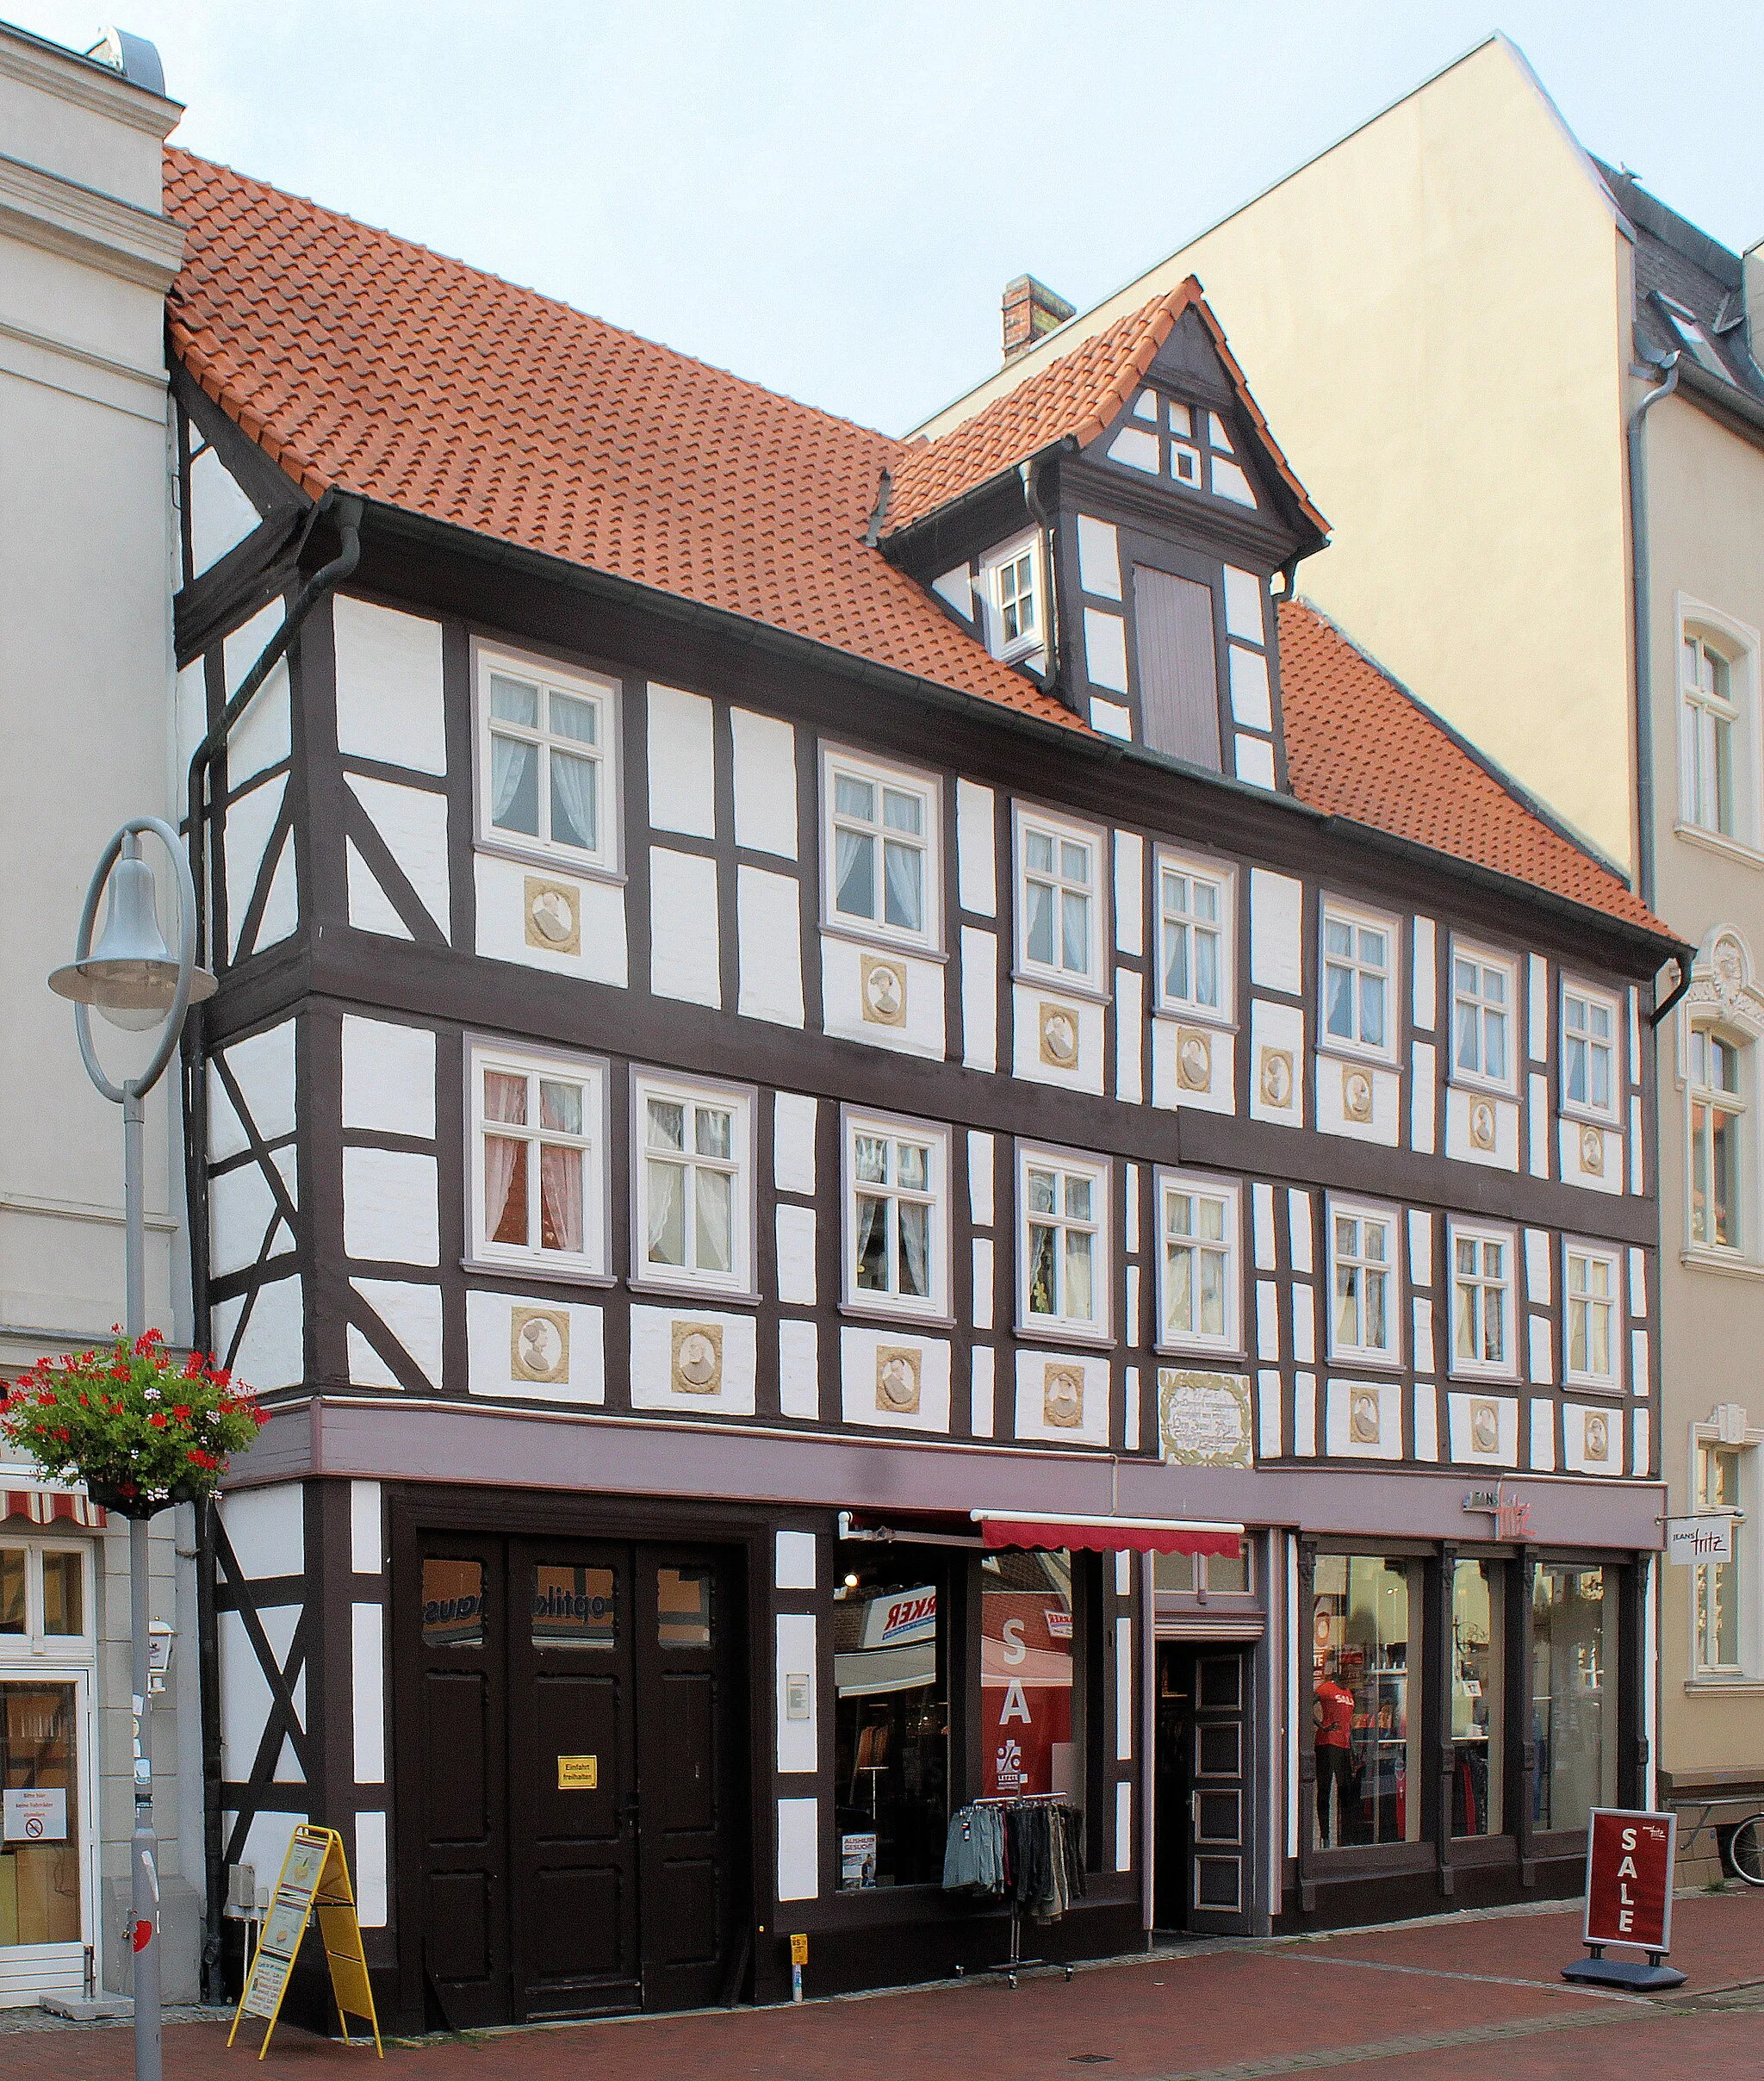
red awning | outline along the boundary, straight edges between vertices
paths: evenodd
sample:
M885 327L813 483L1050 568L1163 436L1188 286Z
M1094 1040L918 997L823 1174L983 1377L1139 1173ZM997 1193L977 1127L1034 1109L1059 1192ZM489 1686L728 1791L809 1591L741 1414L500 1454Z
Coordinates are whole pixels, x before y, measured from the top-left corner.
M974 1509L969 1515L980 1527L986 1548L1075 1549L1103 1551L1177 1552L1236 1558L1241 1554L1242 1524L1110 1516L1085 1517L1034 1513L1009 1513Z
M22 1518L41 1525L62 1521L92 1529L104 1528L107 1519L105 1510L81 1494L39 1489L20 1490L0 1489L0 1519Z

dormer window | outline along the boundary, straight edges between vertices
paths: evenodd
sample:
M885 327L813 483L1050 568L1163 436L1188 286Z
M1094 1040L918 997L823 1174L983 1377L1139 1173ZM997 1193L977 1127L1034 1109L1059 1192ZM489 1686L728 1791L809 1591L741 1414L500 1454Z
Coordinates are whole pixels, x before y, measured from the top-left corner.
M981 561L982 588L986 605L988 647L995 656L1014 662L1040 647L1042 638L1040 607L1041 581L1039 537L1033 531L1002 546Z
M1194 490L1209 490L1215 495L1253 508L1258 502L1249 478L1235 458L1235 451L1222 416L1217 412L1169 397L1148 388L1138 392L1128 418L1116 432L1107 450L1109 459Z

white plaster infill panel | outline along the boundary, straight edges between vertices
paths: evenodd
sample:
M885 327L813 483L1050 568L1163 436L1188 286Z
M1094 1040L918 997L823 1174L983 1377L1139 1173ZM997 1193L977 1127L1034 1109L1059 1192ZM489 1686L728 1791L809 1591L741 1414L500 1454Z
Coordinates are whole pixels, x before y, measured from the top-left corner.
M1101 1003L1064 994L1057 987L1019 981L1012 985L1013 1075L1024 1080L1103 1096L1107 1069L1104 1043L1106 1029L1105 1008ZM1069 1049L1073 1058L1067 1064L1059 1059Z
M773 1183L777 1190L807 1196L814 1195L816 1188L816 1136L818 1117L818 1101L811 1096L780 1091L773 1099Z
M1144 878L1145 842L1138 833L1119 830L1115 835L1114 858L1114 907L1116 951L1134 958L1144 954L1146 901Z
M258 1138L270 1142L294 1133L295 1116L295 1023L291 1019L227 1045L219 1056L239 1090ZM218 1071L211 1062L208 1072L209 1157L215 1162L244 1152L249 1141Z
M352 840L345 838L347 912L351 929L408 941L414 937Z
M780 1798L778 1802L778 1846L777 1897L780 1902L817 1898L818 1892L818 1803L816 1798Z
M814 1532L780 1530L774 1535L774 1586L780 1590L814 1591L817 1582L817 1538Z
M739 985L738 1009L741 1015L798 1028L804 1024L798 884L795 878L741 864L736 870L736 896Z
M258 1163L248 1160L212 1177L209 1192L210 1265L212 1276L218 1278L292 1249L295 1241L269 1182ZM291 1143L273 1152L271 1160L287 1190L288 1200L296 1203L297 1152Z
M342 1106L343 1127L433 1140L435 1134L436 1043L432 1030L346 1014L342 1020Z
M1115 971L1115 995L1117 1012L1115 1040L1115 1095L1121 1103L1136 1105L1143 1101L1145 1021L1143 1000L1144 979L1139 969L1122 967Z
M996 1072L997 1051L997 941L993 933L965 925L960 929L961 997L964 1066L990 1073Z
M189 472L193 576L199 577L258 529L261 518L253 501L222 462L218 450L210 444L192 460Z
M256 1390L302 1384L304 1375L302 1281L296 1276L264 1283L255 1289L241 1334L239 1328L245 1305L245 1296L215 1301L211 1310L214 1349L222 1364Z
M778 1326L779 1391L780 1415L799 1420L817 1421L820 1415L818 1327L813 1320L781 1319Z
M1020 1345L1016 1356L1015 1436L1056 1444L1107 1448L1110 1441L1110 1364L1105 1354L1052 1351Z
M344 754L441 776L447 772L441 628L439 623L345 595L335 597L332 612L339 750Z
M823 1023L826 1033L873 1046L941 1060L946 1052L943 964L918 957L891 944L866 942L825 932L821 936ZM877 984L872 973L879 966L893 972ZM866 978L873 978L866 994Z
M845 1422L873 1428L947 1434L950 1429L951 1349L947 1338L921 1333L905 1322L873 1327L847 1324L841 1328L842 1413ZM912 1406L910 1389L916 1376L916 1406Z
M476 950L480 955L623 988L629 985L624 888L617 882L568 876L549 860L527 863L480 851L473 861L476 901ZM530 880L563 890L575 906L581 951L570 954L546 942L544 934L528 930Z
M649 821L652 828L707 838L716 836L714 708L708 698L653 682L648 694Z
M1188 1108L1221 1114L1235 1112L1235 1034L1228 1028L1186 1022L1159 1016L1152 1022L1152 1103L1164 1109Z
M351 773L345 783L443 939L449 936L450 915L450 876L447 852L448 805L444 794Z
M239 1611L219 1613L220 1710L222 1774L228 1781L243 1783L250 1779L271 1708L272 1693ZM257 1616L278 1666L285 1669L301 1605L294 1604L258 1606ZM291 1687L301 1718L304 1719L304 1670ZM284 1737L282 1754L285 1762L276 1773L280 1782L300 1781L282 1775L289 1749Z
M977 916L993 917L997 911L996 798L993 789L966 780L957 780L957 829L958 902L961 909Z
M226 1493L220 1504L222 1522L242 1572L248 1580L302 1576L305 1572L303 1488L298 1482Z
M1618 1476L1624 1472L1624 1412L1620 1406L1593 1407L1565 1401L1562 1407L1563 1469L1583 1475Z
M712 1418L754 1415L755 1408L756 1329L753 1315L681 1306L678 1308L633 1307L630 1314L630 1382L632 1407ZM677 1384L675 1347L695 1330L703 1332L717 1362L706 1379L688 1388Z
M355 1862L353 1871L358 1923L363 1929L385 1928L389 1919L389 1880L388 1861L387 1818L384 1811L358 1811L355 1817Z
M430 1266L438 1264L439 1252L437 1159L419 1153L364 1148L346 1148L343 1154L345 1249L351 1259Z
M229 786L237 789L258 773L281 762L291 755L290 681L285 659L272 669L233 727L227 743L227 770ZM246 674L280 628L283 617L283 604L277 599L224 639L222 649L224 680L229 696L240 686ZM183 755L184 773L207 728L189 741ZM201 661L189 669L201 687Z
M284 833L279 845L266 900L247 947L243 940L252 900L282 807L286 785L286 774L275 774L227 805L223 821L229 953L236 960L289 935L298 924L297 887L281 877L282 860L292 852L293 833Z
M382 1489L378 1481L357 1480L351 1482L351 1563L352 1574L374 1575L382 1572L385 1559L382 1524Z
M354 1290L432 1388L442 1386L443 1348L442 1300L439 1288L432 1284L360 1278L351 1281ZM404 1384L360 1329L352 1322L347 1327L351 1382L401 1389Z
M470 1290L467 1295L468 1389L472 1394L559 1404L598 1407L605 1401L603 1310L597 1305L545 1298L510 1291ZM517 1369L523 1324L535 1314L551 1319L542 1351L557 1360L553 1378L534 1377L545 1369L524 1359Z
M810 1207L780 1203L774 1208L777 1256L777 1298L785 1304L812 1307L817 1301L816 1210Z
M1519 1106L1512 1097L1452 1084L1446 1090L1445 1154L1453 1159L1517 1173L1520 1160Z
M1451 1460L1462 1463L1517 1467L1519 1453L1519 1403L1510 1386L1504 1391L1453 1390L1447 1396L1449 1417L1449 1454Z
M1564 1116L1558 1123L1560 1175L1563 1183L1591 1190L1619 1195L1624 1190L1624 1140L1621 1129Z
M736 707L730 710L736 841L740 847L795 860L798 855L796 748L795 727L781 719Z
M720 950L717 861L655 846L650 851L651 993L716 1008L721 1004Z
M1437 972L1436 926L1431 918L1417 915L1413 921L1412 1010L1414 1027L1425 1032L1432 1032L1435 1027Z
M775 1673L776 1764L780 1774L812 1774L818 1769L818 1674L817 1652L817 1618L814 1613L789 1612L776 1615Z
M1403 1457L1401 1413L1404 1396L1397 1382L1330 1378L1326 1382L1325 1424L1325 1451L1329 1457L1399 1460Z
M1253 985L1296 997L1303 992L1302 947L1303 883L1258 867L1251 872L1251 978Z
M358 1785L380 1785L385 1781L385 1730L383 1607L379 1602L356 1602L351 1605L352 1748L354 1782Z
M1320 1131L1394 1147L1400 1145L1401 1136L1401 1080L1395 1070L1353 1057L1319 1053L1314 1065L1316 1084L1316 1126Z
M1257 998L1252 1001L1249 1072L1249 1114L1253 1119L1299 1128L1305 1125L1306 1053L1306 1015L1302 1007Z

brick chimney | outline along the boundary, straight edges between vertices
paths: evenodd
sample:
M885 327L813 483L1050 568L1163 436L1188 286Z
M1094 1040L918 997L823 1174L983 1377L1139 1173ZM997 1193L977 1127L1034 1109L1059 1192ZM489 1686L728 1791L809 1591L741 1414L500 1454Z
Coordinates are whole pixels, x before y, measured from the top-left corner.
M1008 283L1003 295L1003 357L1007 363L1033 346L1039 339L1075 315L1075 307L1031 276L1024 275Z

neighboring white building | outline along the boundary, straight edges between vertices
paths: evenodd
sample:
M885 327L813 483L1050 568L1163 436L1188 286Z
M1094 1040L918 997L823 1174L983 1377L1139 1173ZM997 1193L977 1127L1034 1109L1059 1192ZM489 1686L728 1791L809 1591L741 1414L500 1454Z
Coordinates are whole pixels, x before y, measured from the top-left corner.
M163 297L178 266L183 238L161 210L161 145L181 112L163 93L152 47L113 35L105 53L84 57L0 25L0 729L7 746L0 794L9 857L0 907L0 1370L102 1337L124 1311L120 1113L94 1091L79 1061L68 1009L45 988L48 971L69 958L88 876L107 838L127 815L171 810L171 504ZM9 1786L34 1778L68 1792L66 1842L0 1854L0 2006L96 1985L127 1992L130 1783L127 1556L124 1528L97 1531L85 1499L53 1494L25 1467L0 1463L0 1759ZM171 2000L195 1998L202 1946L202 1792L195 1581L187 1508L155 1521L154 1616L175 1628L167 1689L151 1717L164 1886L165 1992ZM147 1194L149 1316L176 1339L189 1334L181 1160L167 1107L176 1078L162 1083L151 1114Z

